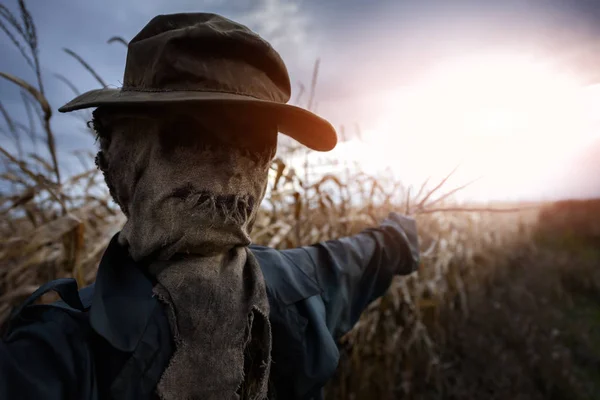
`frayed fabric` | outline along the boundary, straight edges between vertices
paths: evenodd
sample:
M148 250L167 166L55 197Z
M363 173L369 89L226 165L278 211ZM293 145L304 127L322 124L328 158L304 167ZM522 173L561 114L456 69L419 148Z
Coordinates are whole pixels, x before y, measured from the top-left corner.
M269 383L271 360L271 348L272 342L270 321L266 312L261 308L257 306L253 306L249 318L247 329L246 342L244 348L244 379L237 391L241 399L261 400L266 399L269 394Z
M201 259L193 258L176 262L157 276L159 282L154 292L168 306L176 348L172 358L157 387L160 398L164 400L187 399L205 399L209 400L234 399L262 400L267 398L271 359L271 329L268 317L269 308L264 281L259 265L248 250L240 247L226 255Z

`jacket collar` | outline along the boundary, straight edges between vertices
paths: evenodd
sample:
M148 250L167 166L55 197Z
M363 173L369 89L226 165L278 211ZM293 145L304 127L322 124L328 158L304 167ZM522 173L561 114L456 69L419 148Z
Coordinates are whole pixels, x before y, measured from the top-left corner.
M118 243L118 232L112 239L101 260L97 275L90 313L90 321L92 328L115 348L124 352L132 352L142 337L151 315L158 303L153 294L153 283L147 275L145 275L140 265L129 256L127 248Z

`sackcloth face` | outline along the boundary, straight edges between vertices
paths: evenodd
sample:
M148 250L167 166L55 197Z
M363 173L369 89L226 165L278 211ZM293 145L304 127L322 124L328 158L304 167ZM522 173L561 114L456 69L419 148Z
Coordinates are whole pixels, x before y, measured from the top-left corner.
M249 126L232 123L233 119L185 114L170 115L123 114L106 117L113 129L104 157L109 166L107 180L111 181L117 199L128 218L119 238L136 261L143 261L157 281L154 292L167 306L176 347L175 352L157 387L161 399L259 399L267 397L271 342L268 303L264 281L259 266L247 248L251 228L266 188L269 165L275 153L277 132Z

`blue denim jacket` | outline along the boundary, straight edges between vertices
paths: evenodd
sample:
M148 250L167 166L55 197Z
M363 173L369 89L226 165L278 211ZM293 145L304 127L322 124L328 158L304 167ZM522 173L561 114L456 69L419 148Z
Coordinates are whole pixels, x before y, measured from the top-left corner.
M74 279L60 279L44 285L29 298L11 319L8 331L0 345L0 399L156 399L155 388L174 350L174 346L164 308L152 294L154 282L118 243L115 236L103 256L95 283L78 291ZM258 246L250 247L260 266L265 279L269 301L273 340L271 378L278 399L320 399L323 386L332 377L339 362L338 339L351 329L369 303L386 292L394 275L409 274L418 268L419 258L416 225L412 219L393 213L378 227L368 229L354 236L289 250L279 250ZM56 290L63 300L49 305L34 304L35 300L48 290Z

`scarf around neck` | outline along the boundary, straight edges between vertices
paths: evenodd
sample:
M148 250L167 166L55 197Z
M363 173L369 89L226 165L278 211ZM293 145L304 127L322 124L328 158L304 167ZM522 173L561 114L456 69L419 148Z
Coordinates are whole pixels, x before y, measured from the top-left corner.
M168 367L163 374L158 386L158 393L162 399L204 399L208 400L235 399L263 399L267 396L270 367L271 331L268 317L269 307L265 292L264 280L258 264L249 250L244 247L236 247L228 252L208 257L187 258L173 263L159 272L157 278L159 283L155 288L155 292L161 300L167 304L176 346L176 351ZM152 268L162 268L161 264Z

